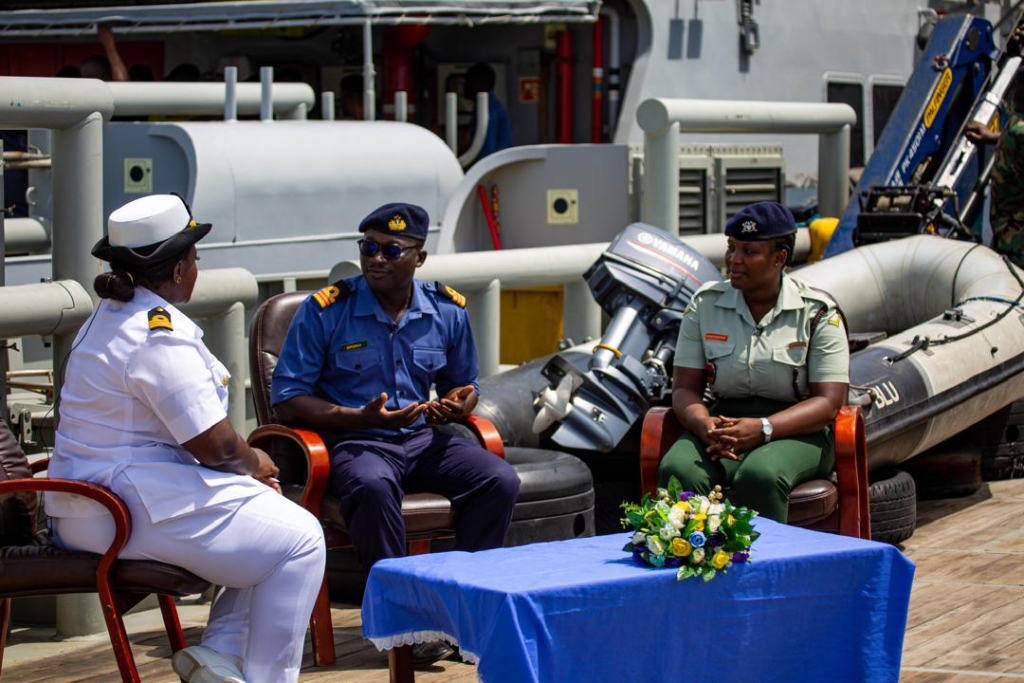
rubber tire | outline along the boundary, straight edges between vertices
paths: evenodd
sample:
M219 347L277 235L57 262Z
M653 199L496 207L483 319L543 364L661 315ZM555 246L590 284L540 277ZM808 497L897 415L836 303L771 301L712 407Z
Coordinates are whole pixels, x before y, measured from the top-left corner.
M959 438L954 438L916 456L903 464L904 468L914 479L918 500L928 500L966 496L974 494L982 486L982 450L978 444Z
M913 534L916 524L916 489L913 477L902 470L883 471L872 477L875 481L870 484L870 498L871 534L873 540L896 545L910 538Z

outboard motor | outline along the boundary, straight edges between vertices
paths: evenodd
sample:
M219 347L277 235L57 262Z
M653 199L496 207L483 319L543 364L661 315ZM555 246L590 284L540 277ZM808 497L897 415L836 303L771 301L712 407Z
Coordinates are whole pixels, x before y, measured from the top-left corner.
M584 275L596 301L611 318L602 339L594 346L588 362L586 354L559 353L550 358L541 371L550 384L537 394L533 432L539 433L560 422L550 438L565 448L607 452L616 447L637 419L670 390L671 370L681 316L691 296L704 282L722 279L718 269L708 260L674 236L644 223L634 223L627 227Z

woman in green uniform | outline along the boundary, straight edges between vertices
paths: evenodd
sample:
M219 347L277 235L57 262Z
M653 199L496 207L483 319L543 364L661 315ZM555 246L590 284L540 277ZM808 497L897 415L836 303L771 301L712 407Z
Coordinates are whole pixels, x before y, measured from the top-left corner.
M791 278L783 270L792 259L797 227L789 210L775 202L760 202L742 209L726 223L727 249L725 257L728 280L706 284L695 293L684 314L674 360L673 408L687 433L665 454L659 469L659 482L663 487L674 474L687 490L705 494L718 484L731 487L729 497L733 504L750 506L766 517L786 523L790 490L805 481L826 476L835 467L831 423L846 400L849 377L849 351L844 323L832 298ZM704 401L707 388L714 398L709 404Z

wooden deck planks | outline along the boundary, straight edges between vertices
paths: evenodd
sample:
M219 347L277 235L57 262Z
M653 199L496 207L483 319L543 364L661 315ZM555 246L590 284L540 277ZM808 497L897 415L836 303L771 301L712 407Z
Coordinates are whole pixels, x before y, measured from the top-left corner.
M1024 683L1024 479L986 483L979 492L966 498L919 502L919 528L903 549L917 567L904 643L903 668L899 683ZM102 637L62 646L47 656L47 644L28 642L16 633L8 648L39 647L39 658L8 662L3 669L3 683L110 683L118 678L108 642ZM328 668L312 668L308 644L301 683L388 683L387 657L362 639L358 606L336 604L333 610L337 664ZM154 628L132 632L129 627L142 680L146 683L176 683L169 665L169 649L162 631ZM417 683L472 683L477 680L475 666L448 660L417 674ZM202 620L186 621L188 643L199 642Z

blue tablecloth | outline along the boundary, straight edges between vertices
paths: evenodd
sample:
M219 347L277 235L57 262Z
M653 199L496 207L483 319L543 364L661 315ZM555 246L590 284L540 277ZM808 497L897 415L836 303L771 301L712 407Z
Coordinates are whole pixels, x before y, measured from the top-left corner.
M460 645L463 655L477 661L479 678L486 683L556 683L587 680L614 683L704 679L724 682L897 682L914 566L893 546L790 527L759 518L755 526L763 535L754 543L751 563L734 566L707 584L696 578L677 582L674 570L639 567L621 549L630 537L627 533L470 553L450 552L379 561L370 573L362 608L363 634L381 649L443 637Z

